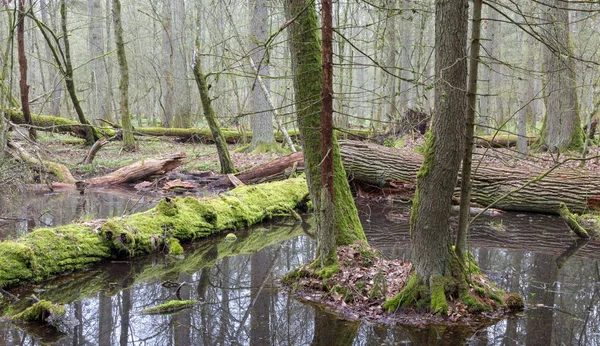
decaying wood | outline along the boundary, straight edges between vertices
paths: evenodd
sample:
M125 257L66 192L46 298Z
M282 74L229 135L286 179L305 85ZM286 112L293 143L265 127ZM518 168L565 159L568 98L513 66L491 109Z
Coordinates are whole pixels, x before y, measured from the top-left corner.
M109 143L109 140L105 138L101 138L95 142L90 149L86 155L82 162L84 164L91 164L93 161L98 151L104 146Z
M92 186L96 187L128 183L137 181L149 176L158 175L162 175L182 165L182 159L186 157L186 153L182 152L180 153L173 153L163 157L143 160L134 163L128 166L119 169L109 174L103 176L90 179L86 181L87 186Z
M265 182L285 179L304 170L303 153L295 153L263 164L262 164L241 173L235 174L235 177L245 184L253 184ZM223 176L210 184L210 188L223 188L233 186L233 184L227 176Z
M472 196L471 201L480 205L487 206L493 204L493 207L499 209L558 214L560 202L562 202L573 212L600 211L600 174L596 171L565 168L555 170L537 180L545 171L537 169L525 170L508 166L492 165L483 163L479 165L475 163L476 169L473 176ZM340 141L341 153L345 168L351 180L381 187L388 187L393 181L398 184L413 185L422 161L422 156L414 153L406 153L399 150L363 142L349 141ZM503 199L497 200L511 191L515 191Z
M495 135L493 136L484 136L476 137L474 141L475 145L479 147L490 148L501 148L516 147L519 136L515 135ZM535 142L539 138L536 136L526 136L527 144L528 146Z
M67 167L62 164L42 159L39 155L35 155L27 151L17 142L9 141L8 144L8 151L15 159L20 160L40 171L46 174L50 174L58 181L62 183L74 184L76 180L74 178Z
M575 215L571 213L567 207L564 203L560 203L559 210L559 214L574 233L581 238L585 239L589 239L590 237L588 233L579 223L576 219Z

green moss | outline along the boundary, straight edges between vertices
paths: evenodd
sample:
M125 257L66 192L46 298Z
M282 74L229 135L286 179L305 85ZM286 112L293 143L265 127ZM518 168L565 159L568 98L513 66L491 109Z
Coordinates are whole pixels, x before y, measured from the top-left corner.
M522 311L524 308L525 304L522 296L516 293L515 293L510 292L507 296L505 300L506 306L510 311Z
M143 309L141 313L150 314L168 314L172 313L188 308L192 307L200 303L199 301L193 300L174 300L149 308Z
M431 292L430 311L435 314L440 315L446 315L448 310L448 305L446 297L448 293L452 292L455 288L457 284L456 279L450 276L444 276L440 277L437 277L432 280L431 288Z
M435 144L436 146L435 135L430 131L428 131L425 136L426 136L426 140L424 146L424 157L423 162L417 174L417 187L412 203L410 219L410 231L412 235L413 224L415 226L418 215L418 211L421 203L420 198L420 186L423 180L430 172L433 167L435 159Z
M256 146L251 152L251 153L255 154L271 152L273 153L284 154L287 152L283 149L279 143L275 142L272 143L258 142Z
M336 260L335 264L323 267L317 271L317 275L319 278L323 280L328 278L337 273L340 271L340 268Z
M237 236L236 235L232 233L228 233L224 239L224 241L227 241L231 242L236 240L237 238Z
M479 302L476 298L470 295L467 291L468 290L463 290L465 291L461 293L460 298L462 302L466 305L467 309L470 313L481 313L487 311L492 311L492 307L490 305Z
M176 202L172 198L166 197L161 200L160 200L158 204L155 208L156 211L162 215L170 217L176 216L177 215L179 211Z
M41 300L34 304L23 311L11 317L15 320L25 322L45 322L46 318L50 316L56 317L64 315L66 312L64 306L54 304L49 301Z
M349 303L353 301L354 300L354 296L351 290L345 287L339 285L335 285L332 289L332 291L342 295L344 302Z
M177 238L171 237L168 242L168 244L169 254L177 256L179 255L183 255L184 251Z
M419 301L429 303L429 292L426 286L421 283L419 276L415 273L412 273L405 287L395 296L384 303L383 308L387 311L392 312L412 306L417 306Z

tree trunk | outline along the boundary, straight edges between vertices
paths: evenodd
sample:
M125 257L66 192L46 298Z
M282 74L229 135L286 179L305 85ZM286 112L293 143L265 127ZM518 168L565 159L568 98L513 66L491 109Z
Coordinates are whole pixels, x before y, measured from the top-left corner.
M0 242L0 252L2 256L0 263L0 289L28 282L36 282L58 274L79 269L104 260L140 255L163 250L166 241L173 237L182 242L205 237L225 230L252 225L271 218L275 215L287 215L293 209L306 203L307 191L305 178L297 178L281 182L249 187L242 187L232 190L231 194L200 200L193 197L164 199L153 209L146 212L105 220L39 229L25 235L18 240L9 240ZM41 262L45 265L31 265Z
M163 64L162 68L163 74L162 78L163 84L163 93L164 93L162 105L164 114L162 126L166 128L173 126L174 111L174 87L173 64L173 51L174 49L172 41L172 13L171 9L172 5L172 1L165 1L162 3L163 9L162 17L163 35L163 48L162 55Z
M426 141L424 161L417 175L417 188L412 208L410 225L411 233L411 257L415 271L425 285L433 290L436 278L453 274L449 265L450 247L449 221L451 200L457 180L465 134L465 122L464 111L467 107L466 92L467 67L466 58L466 48L468 13L468 4L466 0L436 0L435 68L436 72L435 97L435 107L436 115L432 121L431 132ZM440 306L435 306L432 298L432 310L437 311Z
M125 45L121 20L121 5L120 0L113 0L113 16L115 35L115 42L117 49L117 53L121 75L119 84L120 98L120 107L121 121L123 129L123 148L127 151L131 151L136 149L136 145L133 133L133 130L130 117L129 104L129 73L127 60L126 58Z
M554 170L538 181L533 181L547 172L539 169L517 170L509 165L503 166L476 163L477 169L473 176L473 180L471 202L486 206L491 205L497 209L558 214L560 202L564 202L572 212L600 211L600 174L594 170L566 169L558 169ZM369 143L352 141L341 141L341 153L347 173L354 182L361 182L382 187L390 186L391 182L403 184L409 189L414 189L417 173L422 161L422 155L410 153ZM502 199L498 200L509 192L522 187L529 182L530 184Z
M88 13L90 17L90 25L88 35L88 46L91 62L91 75L89 111L88 113L92 121L96 119L107 119L108 109L107 98L105 97L106 79L106 71L104 67L104 57L100 58L104 53L104 35L102 13L102 0L88 0L87 5Z
M579 107L577 97L577 79L574 61L570 56L573 52L569 30L569 20L568 3L558 0L548 0L545 9L544 19L548 22L544 29L544 35L547 43L543 49L544 55L544 69L546 73L546 78L544 92L544 98L546 106L546 112L541 137L541 143L548 150L552 152L567 149L580 150L583 144L583 132L579 115Z
M189 51L189 47L186 47L188 29L185 22L186 17L186 10L190 10L193 6L193 2L177 1L168 1L172 3L172 32L173 36L171 42L173 58L173 89L176 96L174 107L174 127L187 128L191 126L192 110L191 95L188 81L189 63L185 52Z
M61 21L64 49L64 71L65 83L79 120L81 124L87 125L86 130L86 141L88 145L93 145L95 141L99 139L99 135L96 134L90 123L85 116L82 108L76 93L74 78L74 74L70 54L69 33L67 29L67 7L66 0L62 0L60 5Z
M284 4L288 20L294 19L288 27L288 33L291 38L290 45L298 124L302 141L308 186L315 210L321 210L321 179L322 141L320 131L314 131L321 127L320 115L322 106L321 100L322 96L322 64L318 22L314 2L306 0L286 0ZM336 245L348 245L357 240L366 240L358 215L339 154L339 146L334 138L331 150L333 157L334 184L335 220ZM320 220L316 220L317 228L320 224Z
M267 49L264 45L268 38L269 21L268 20L268 8L266 0L255 0L253 6L253 10L251 22L251 27L252 33L250 43L250 47L251 57L255 66L255 71L252 71L258 76L252 81L250 105L250 109L252 113L251 122L251 128L253 135L251 144L249 150L254 150L262 143L267 145L272 145L275 141L273 135L273 124L272 119L273 115L267 100L269 94L262 91L258 79L259 74L265 87L268 92L270 86L269 75L269 53ZM261 78L266 77L267 79Z
M192 65L193 70L200 95L204 114L214 139L218 154L222 174L235 173L235 168L231 160L228 147L224 137L220 129L215 112L212 106L212 101L209 95L205 76L202 71L201 63L199 59L200 45L199 37L197 35L196 42L196 47L193 58Z
M482 0L474 0L471 36L467 98L465 145L463 156L461 179L459 222L455 249L458 257L466 264L467 258L467 248L468 243L467 239L469 232L470 204L472 169L472 162L474 146L474 140L475 120L477 96L478 65L480 58L480 38L481 22Z
M29 86L27 83L27 59L25 53L24 23L25 15L25 5L24 7L25 0L19 0L18 7L17 31L18 43L18 56L20 76L20 88L21 106L24 117L28 125L32 125L32 122L29 101ZM36 141L36 131L31 127L29 129L29 138Z

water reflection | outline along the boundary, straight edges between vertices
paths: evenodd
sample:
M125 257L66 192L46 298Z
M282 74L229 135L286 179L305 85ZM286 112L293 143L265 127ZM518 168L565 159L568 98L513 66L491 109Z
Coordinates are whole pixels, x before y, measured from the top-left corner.
M144 211L154 206L159 198L146 194L133 191L112 189L113 190L91 190L82 195L75 191L69 191L58 193L34 194L36 193L8 194L0 196L0 240L19 237L38 227L51 227L70 223L76 220L87 220L119 216Z
M501 220L494 218L481 219L475 224L472 239L472 249L483 270L503 289L520 292L532 307L524 313L479 330L443 327L432 327L424 329L377 325L345 321L310 305L299 302L276 286L275 279L296 266L313 259L314 243L302 234L302 226L290 221L266 224L241 233L236 243L223 243L219 237L186 246L186 259L178 260L160 255L149 256L129 262L107 263L87 271L61 277L39 286L16 289L11 292L25 296L34 292L42 298L68 303L69 325L60 333L32 329L5 323L0 323L0 344L36 345L46 341L60 345L378 345L600 345L600 303L600 246L598 242L581 243L567 233L564 224L551 216L506 213ZM382 204L359 204L369 242L389 257L406 257L408 249L408 224L403 218L407 210L398 206ZM181 291L181 298L201 300L202 304L173 315L143 315L141 310L175 298L175 290L160 285L165 279L187 283ZM261 249L260 240L271 245Z

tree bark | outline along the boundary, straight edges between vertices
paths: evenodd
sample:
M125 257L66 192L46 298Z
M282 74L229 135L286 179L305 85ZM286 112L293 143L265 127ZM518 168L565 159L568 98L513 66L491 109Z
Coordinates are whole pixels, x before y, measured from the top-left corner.
M18 7L17 31L18 45L18 55L20 78L20 88L21 106L24 117L28 125L32 125L31 113L29 103L29 86L27 83L27 59L25 53L24 23L25 15L25 5L24 7L25 0L19 0ZM35 129L29 127L29 135L30 139L35 140L36 138L36 134Z
M546 113L542 129L541 142L549 151L554 152L558 150L570 149L579 150L583 144L583 132L579 115L579 107L577 97L577 79L574 61L571 57L573 53L569 29L569 19L568 4L558 0L546 0L544 19L548 24L543 26L546 43L544 49L544 70L546 74L544 93L544 99L546 106Z
M220 163L221 173L226 174L235 172L235 168L231 160L227 144L220 129L214 109L212 106L212 101L208 93L208 87L206 81L206 77L202 71L201 63L199 59L200 45L199 36L196 39L196 47L194 53L192 65L193 70L196 81L198 87L205 116L216 145Z
M90 123L85 116L82 108L76 93L73 70L70 54L69 33L67 29L67 9L66 0L62 0L60 6L61 20L64 48L64 71L65 83L79 120L81 124L86 125L86 141L88 145L92 145L101 137L96 134Z
M411 258L415 272L421 282L433 291L438 278L446 276L456 276L449 263L450 253L450 242L449 223L451 199L455 188L464 146L466 97L467 67L466 52L468 17L468 0L435 0L435 74L436 78L435 89L435 116L432 121L431 130L424 147L425 153L423 163L417 175L417 188L411 212L410 228L411 232ZM435 306L437 300L431 299L431 311L445 313L443 306Z
M600 175L597 171L565 168L554 170L538 181L532 181L548 171L539 169L521 170L513 167L487 164L475 162L477 169L473 175L473 180L471 202L486 206L491 205L496 209L558 214L560 202L564 202L572 212L579 213L590 211L600 211ZM351 181L383 187L388 187L394 182L413 190L417 173L423 159L421 155L369 143L353 141L340 141L341 153L345 168ZM505 198L497 200L509 192L524 186L527 182L532 182L522 189L514 192Z
M455 250L458 257L465 263L467 259L467 247L468 243L467 239L469 232L470 204L472 169L472 162L474 145L475 116L477 104L477 92L478 66L479 60L482 1L480 0L473 0L473 14L471 36L467 98L465 145L463 156L461 179L459 222L457 234Z
M121 20L121 5L120 0L113 0L113 16L115 35L115 42L117 49L117 53L121 75L119 84L120 98L120 107L121 121L123 129L123 148L130 151L136 149L136 145L131 122L129 107L129 72L125 49L125 44L123 36L123 30Z
M322 144L321 134L318 130L321 126L322 70L322 64L319 28L314 2L307 0L286 0L284 4L287 17L291 22L287 29L291 40L289 45L291 56L298 124L303 145L308 186L315 210L321 210L321 176ZM351 244L357 240L366 240L351 193L339 153L339 147L335 138L330 149L333 156L334 186L335 218L336 246ZM317 220L317 233L321 221Z

